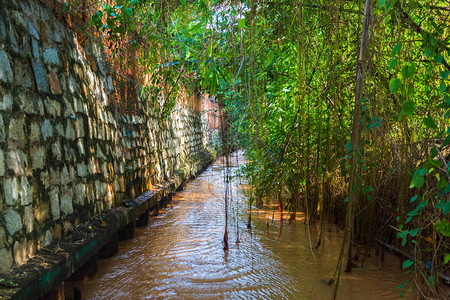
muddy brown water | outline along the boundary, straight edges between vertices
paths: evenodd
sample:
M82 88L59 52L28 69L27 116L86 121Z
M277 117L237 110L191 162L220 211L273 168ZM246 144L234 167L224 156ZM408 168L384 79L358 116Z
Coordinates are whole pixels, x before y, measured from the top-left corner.
M289 225L285 222L280 236L280 225L276 215L270 207L254 212L252 219L253 229L246 229L248 187L240 185L238 176L233 180L229 222L229 237L230 249L224 253L222 242L224 231L224 164L219 160L174 196L173 207L161 211L159 216L152 218L148 226L136 229L135 238L119 243L119 252L114 257L100 261L98 273L75 284L80 287L83 299L330 299L334 288L326 284L334 271L339 254L342 238L341 232L331 225L326 227L324 247L312 255L309 244L307 227L299 221ZM396 287L406 281L407 277L401 269L399 259L387 253L383 264L373 252L362 267L356 267L351 274L342 273L337 299L399 299L400 292ZM415 299L414 295L406 293L402 299ZM236 243L238 229L240 242Z

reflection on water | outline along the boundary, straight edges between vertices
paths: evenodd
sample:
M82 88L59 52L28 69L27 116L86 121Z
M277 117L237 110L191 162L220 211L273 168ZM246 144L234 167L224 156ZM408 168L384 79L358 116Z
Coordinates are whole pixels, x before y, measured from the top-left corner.
M162 211L158 217L153 218L147 227L137 229L135 238L119 244L119 253L112 258L100 261L98 273L80 284L83 299L330 299L334 287L326 285L333 273L339 254L342 235L332 226L325 230L325 248L311 255L306 226L300 222L290 225L285 224L280 237L277 217L267 210L256 211L252 217L253 230L246 230L246 210L248 205L245 195L245 188L239 188L239 179L234 179L230 212L229 251L223 252L222 240L224 229L224 206L223 163L218 161L194 181L189 182L184 190L175 195L173 208ZM377 256L367 258L364 267L356 268L352 274L342 274L338 299L399 299L399 291L395 287L407 280L400 268L400 263L394 256L386 255L383 267ZM413 299L413 295L405 295L404 299ZM240 243L236 244L238 229Z

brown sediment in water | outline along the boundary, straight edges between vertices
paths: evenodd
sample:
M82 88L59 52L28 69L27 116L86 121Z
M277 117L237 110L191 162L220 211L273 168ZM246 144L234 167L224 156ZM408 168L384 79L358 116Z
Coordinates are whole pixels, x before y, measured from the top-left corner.
M307 227L302 221L283 226L283 232L279 234L279 217L277 207L252 210L252 230L246 229L248 201L244 191L250 187L239 188L239 180L234 179L229 210L229 251L223 252L222 238L224 231L224 203L223 164L219 159L214 165L173 197L173 208L161 210L158 217L152 218L148 226L136 229L136 238L120 243L117 256L100 261L98 272L83 282L76 283L81 289L83 299L227 299L231 298L256 299L330 299L333 288L327 284L333 273L338 259L342 238L341 232L332 225L326 226L324 246L312 255L309 246ZM365 257L364 264L361 259L352 273L342 273L338 299L398 299L400 292L396 287L408 279L400 267L400 260L392 255L385 255L384 264L373 250L370 257ZM415 295L406 293L403 299L415 299ZM304 213L297 213L296 220L304 220ZM235 243L237 236L238 227L240 244ZM313 237L317 227L311 226Z

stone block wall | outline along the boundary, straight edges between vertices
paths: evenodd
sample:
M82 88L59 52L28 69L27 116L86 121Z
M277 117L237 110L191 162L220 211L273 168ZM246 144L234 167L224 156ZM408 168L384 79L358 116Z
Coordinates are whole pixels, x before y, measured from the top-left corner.
M115 91L110 69L101 46L93 43L80 45L76 34L68 28L64 21L55 17L52 10L36 0L0 0L0 272L5 272L25 262L39 249L70 234L74 227L102 211L117 206L125 199L136 196L156 184L169 179L177 171L184 168L185 163L194 155L210 150L210 135L205 116L178 103L169 118L163 120L145 97L136 100L140 108L140 113L135 115L122 114L110 103Z

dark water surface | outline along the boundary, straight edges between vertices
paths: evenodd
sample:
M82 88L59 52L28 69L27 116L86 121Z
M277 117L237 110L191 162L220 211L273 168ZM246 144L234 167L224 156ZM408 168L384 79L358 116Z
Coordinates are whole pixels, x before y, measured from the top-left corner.
M237 177L232 184L232 198L230 210L229 232L230 250L224 253L222 242L224 230L224 196L223 163L219 160L198 178L188 183L184 190L174 196L173 207L162 211L158 217L152 218L148 226L137 229L135 238L119 244L119 253L114 257L100 261L98 273L79 284L83 299L331 299L333 287L326 284L332 276L339 255L342 234L331 225L325 229L325 247L311 255L307 228L300 220L290 225L284 224L281 235L276 214L270 210L255 211L252 217L253 230L246 230L248 186L240 185ZM387 253L383 265L373 252L363 266L355 268L352 274L342 273L338 299L399 299L400 291L395 288L407 279L401 270L399 259ZM402 299L414 299L413 295L407 293ZM236 244L238 228L240 243Z

